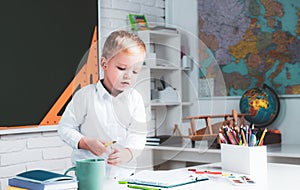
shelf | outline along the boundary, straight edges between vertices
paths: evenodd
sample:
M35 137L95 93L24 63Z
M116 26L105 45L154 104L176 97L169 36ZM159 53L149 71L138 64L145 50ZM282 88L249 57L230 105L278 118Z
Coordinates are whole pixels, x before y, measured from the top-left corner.
M172 66L153 66L151 67L150 68L150 69L157 70L178 70L179 68Z
M173 36L176 37L180 34L178 32L174 31L159 30L149 30L149 32L152 36L153 34L156 35L169 36Z
M192 102L181 102L183 103L179 102L165 102L153 101L149 104L152 106L176 106L181 104L183 106L191 106L192 104Z
M192 68L188 67L189 68L181 68L183 72L184 71L192 71Z
M150 119L151 117L150 123L158 134L172 134L173 130L174 124L179 124L183 115L190 115L192 109L189 94L190 90L189 83L187 83L185 77L190 74L189 72L193 68L182 67L181 60L181 34L176 32L156 31L138 31L139 37L145 42L148 57L145 60L145 66L142 67L146 70L139 79L142 85L139 85L140 91L143 95L144 101L146 104L147 113L151 114ZM164 94L151 94L153 90L161 91L166 90ZM171 92L167 87L171 87L175 90L177 97L175 97L175 93ZM180 99L180 97L184 97L184 99ZM184 100L184 102L180 101Z
M158 106L156 107L163 106L176 106L182 104L179 102L165 102L151 101L150 105L153 106Z
M190 106L194 103L191 102L182 102L182 106Z
M190 162L208 163L217 162L221 161L221 149L207 148L203 147L202 149L189 147L189 145L180 147L164 146L146 146L146 150L147 149L155 151L155 158L158 159L179 161ZM291 164L300 165L300 150L298 144L271 144L267 146L267 151L268 163L272 163Z
M37 126L31 125L33 126L25 126L22 128L6 127L6 129L4 129L0 130L0 135L5 135L12 134L33 133L48 132L57 131L57 125L53 125Z

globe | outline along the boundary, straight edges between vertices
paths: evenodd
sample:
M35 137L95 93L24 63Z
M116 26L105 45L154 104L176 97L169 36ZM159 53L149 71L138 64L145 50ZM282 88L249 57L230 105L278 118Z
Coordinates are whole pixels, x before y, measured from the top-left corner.
M269 125L275 121L279 113L280 109L280 102L278 97L274 90L272 88L265 84L264 83L262 88L253 88L246 91L242 96L239 103L240 111L243 114L249 114L252 116L245 116L245 119L256 127L265 127Z

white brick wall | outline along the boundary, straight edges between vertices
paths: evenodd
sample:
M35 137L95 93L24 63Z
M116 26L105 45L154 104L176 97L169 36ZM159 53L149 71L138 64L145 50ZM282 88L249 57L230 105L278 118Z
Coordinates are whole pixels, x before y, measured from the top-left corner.
M63 143L58 136L54 137L41 137L28 139L27 143L27 147L30 149L45 147L58 147L63 145Z
M165 23L165 0L100 0L101 11L100 15L101 31L101 37L105 37L112 31L118 29L129 29L129 23L128 14L130 13L141 14L145 14L146 18L150 25L154 25L156 23Z
M0 141L0 154L12 152L17 152L25 149L26 147L26 140L16 140L12 141Z
M62 173L71 166L71 161L70 157L71 153L71 148L61 141L57 133L58 132L32 132L30 133L13 134L1 135L0 138L0 190L5 190L7 183L7 179L14 176L18 173L28 170L35 169L44 169L58 172Z
M51 132L37 132L17 134L0 135L0 190L5 190L7 185L7 179L23 171L34 169L45 169L62 173L68 168L71 167L71 161L70 157L72 149L62 142L56 132ZM146 18L149 23L165 23L165 4L164 0L99 0L101 6L100 27L102 36L107 36L112 30L129 28L128 13L136 13L145 14Z
M6 166L15 165L21 163L31 162L38 161L42 159L42 150L32 150L24 149L24 150L17 152L5 154L1 156L1 166Z

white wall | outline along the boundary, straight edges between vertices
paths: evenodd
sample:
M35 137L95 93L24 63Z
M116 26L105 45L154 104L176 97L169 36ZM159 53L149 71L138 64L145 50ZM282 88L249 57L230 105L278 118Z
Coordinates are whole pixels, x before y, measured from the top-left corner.
M292 96L280 96L281 109L280 114L275 122L271 124L270 129L277 129L281 130L282 136L282 144L300 144L300 118L299 114L300 102L300 97ZM176 26L180 27L189 32L198 36L197 3L198 0L190 0L186 1L178 0L166 0L166 22ZM231 113L231 109L235 109L239 111L239 101L240 97L221 97L212 99L207 98L201 99L197 102L197 108L195 108L195 113L198 113L202 115L213 114L218 114ZM189 37L195 40L190 40L189 44L194 44L190 48L190 50L197 50L190 53L193 54L198 53L198 49L195 49L196 44L192 43L199 42L193 37ZM196 72L192 76L196 78L192 79L197 83L197 76Z
M298 110L300 106L300 97L284 96L280 98L280 103L281 107L279 115L275 122L271 124L268 128L271 129L279 129L282 134L282 144L300 144L300 137L299 139L300 129L299 125L300 121L299 112ZM209 99L207 98L199 100L200 109L200 113L204 115L211 114L218 114L231 113L231 109L235 109L239 111L239 103L240 97L221 97L219 98Z
M70 156L71 154L71 148L62 142L59 138L56 131L52 129L48 131L47 130L39 129L34 130L30 129L28 130L18 130L17 134L15 130L10 130L0 131L0 190L5 190L7 185L7 179L23 171L37 168L60 172L64 172L67 168L71 166ZM165 4L164 0L99 0L101 9L99 10L101 17L99 20L100 26L100 33L102 37L106 36L113 30L129 27L128 17L128 13L141 13L145 14L149 22L164 22L165 11L164 10Z

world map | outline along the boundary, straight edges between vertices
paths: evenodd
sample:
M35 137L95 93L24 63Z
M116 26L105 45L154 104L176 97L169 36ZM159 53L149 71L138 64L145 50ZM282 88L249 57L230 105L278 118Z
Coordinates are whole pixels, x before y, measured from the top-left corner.
M206 50L200 48L199 52L200 66L200 78L215 78L217 74L212 66L210 56L214 56L218 66L222 73L227 90L218 90L217 84L215 86L214 95L239 96L243 94L246 90L251 88L260 87L265 83L275 90L279 95L288 94L300 94L300 0L202 0L198 0L199 39L207 46Z

